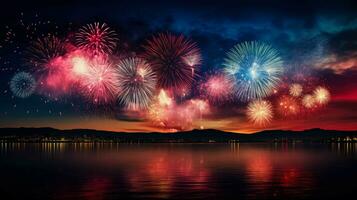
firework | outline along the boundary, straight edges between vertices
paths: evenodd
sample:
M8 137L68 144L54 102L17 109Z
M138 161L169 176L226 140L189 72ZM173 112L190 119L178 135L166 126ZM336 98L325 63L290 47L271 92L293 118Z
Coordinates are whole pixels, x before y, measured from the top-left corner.
M302 105L307 108L313 108L315 104L315 100L314 96L307 94L309 95L305 95L302 99Z
M65 46L62 40L52 35L48 35L48 36L43 38L39 38L33 42L26 52L26 59L30 65L32 65L36 67L42 67L40 68L36 68L36 71L39 71L46 70L47 67L49 67L51 61L54 59L64 55L66 52Z
M72 67L72 71L75 76L80 76L80 77L85 75L88 74L89 69L88 65L89 66L87 59L83 58L85 57L76 56L70 59L72 60L70 60Z
M314 97L317 103L321 104L322 105L327 104L330 99L330 92L325 88L320 86L318 87L314 90Z
M178 105L173 101L172 97L169 96L165 90L161 90L160 92L148 109L148 119L155 125L163 128L173 130L171 129L178 130L186 130L191 129L193 124L195 120L201 120L204 115L209 114L210 110L208 102L203 100L197 99L192 99L182 103L182 104Z
M176 36L169 34L160 34L147 42L149 43L144 47L146 51L144 55L145 59L150 63L158 77L158 83L159 87L167 89L178 89L186 87L190 85L194 78L195 74L195 70L200 64L201 60L201 56L196 44L186 39L182 35Z
M289 91L290 95L294 97L298 97L301 96L303 89L303 87L299 84L292 84L289 89Z
M144 109L148 107L154 93L156 85L156 76L149 65L143 60L139 58L129 58L127 59L121 60L117 66L118 84L118 88L119 92L118 97L119 97L119 101L123 104L129 109L133 110Z
M94 54L94 55L112 53L116 47L118 39L117 40L117 35L106 23L102 23L97 22L90 24L86 25L79 29L79 30L75 35L76 45L82 49L83 49Z
M175 104L174 106L173 100L167 93L165 90L161 89L155 100L150 106L148 112L148 116L150 120L151 121L156 125L162 127L168 127L170 123L174 123L173 120L170 120L172 115L171 113L175 108Z
M233 88L233 84L231 80L224 74L216 74L208 77L206 82L201 85L201 89L204 94L210 101L215 102L220 102L228 99L229 97L232 93Z
M11 80L10 83L10 88L14 95L21 98L25 98L30 96L35 90L36 86L36 82L32 75L30 73L24 72L20 72L16 74L15 74Z
M295 115L299 113L300 109L300 107L297 101L294 97L284 95L279 98L277 106L277 109L280 114L280 115L284 116Z
M249 103L247 111L247 116L249 120L255 124L263 126L270 122L272 120L273 116L272 106L270 102L261 100L256 100L254 101Z
M88 72L85 76L81 81L83 93L87 98L91 100L96 104L108 103L114 100L117 93L117 80L116 73L112 65L107 61L95 61L89 64Z
M255 99L263 98L271 94L278 85L283 70L282 66L283 62L278 53L278 52L269 45L259 42L253 41L251 42L246 42L238 44L227 53L227 57L224 64L225 70L232 79L234 80L236 89L237 97L244 101Z

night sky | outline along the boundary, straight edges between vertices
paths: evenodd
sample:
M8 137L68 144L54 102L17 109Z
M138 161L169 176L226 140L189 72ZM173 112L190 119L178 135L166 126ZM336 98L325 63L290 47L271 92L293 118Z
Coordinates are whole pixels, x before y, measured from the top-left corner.
M75 1L56 1L26 3L15 1L1 7L0 30L0 70L1 74L0 85L0 127L52 127L64 129L77 128L88 128L121 131L162 131L183 130L197 128L211 128L239 132L251 132L267 129L284 129L301 130L313 128L348 130L357 130L357 3L350 1L264 1L149 1ZM26 63L26 51L33 41L50 33L60 38L69 38L83 26L95 22L105 23L116 32L119 39L114 53L120 57L141 55L145 51L144 44L159 33L181 34L195 42L201 53L202 60L190 90L184 100L178 98L174 100L179 108L192 99L200 99L208 102L209 110L203 116L195 117L186 125L164 126L153 123L146 115L144 110L128 111L117 104L94 105L73 91L63 94L44 95L44 92L38 89L28 98L17 98L10 89L10 81L15 74L22 71L32 72L33 68ZM279 87L274 88L274 93L265 98L273 105L274 118L263 126L255 124L247 119L246 112L249 102L245 102L233 97L223 102L210 101L202 97L200 89L208 75L223 70L226 54L234 45L247 41L260 41L268 44L278 51L283 63L284 72L280 80ZM312 110L302 109L292 115L279 114L278 105L282 96L289 96L289 86L295 83L302 85L304 94L312 94L315 87L322 86L328 90L331 96L328 103ZM297 97L295 102L300 102L302 97Z

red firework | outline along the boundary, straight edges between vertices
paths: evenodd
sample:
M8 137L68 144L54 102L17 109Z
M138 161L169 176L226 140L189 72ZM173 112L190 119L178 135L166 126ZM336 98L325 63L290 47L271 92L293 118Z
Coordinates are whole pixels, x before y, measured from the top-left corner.
M177 89L184 88L190 86L193 80L194 80L196 68L200 65L201 61L201 56L200 52L195 43L181 35L177 36L167 33L165 34L160 34L147 42L147 45L144 46L145 49L144 58L150 63L158 77L158 83L159 87L167 89Z
M208 77L206 82L202 84L201 85L201 90L204 96L206 96L210 101L215 102L220 102L224 101L228 99L232 93L233 87L233 83L228 77L223 74L215 74Z
M32 66L36 67L35 71L40 72L46 72L51 70L51 65L48 64L53 61L55 59L64 55L65 55L66 51L65 45L62 40L57 37L52 35L48 35L48 36L41 38L39 38L31 43L30 47L27 49L25 53L26 57L25 57L27 62Z
M277 108L278 111L281 116L285 116L284 117L297 115L300 111L301 109L299 104L296 98L290 96L284 95L278 99Z
M102 23L97 22L90 24L86 25L79 29L79 30L75 35L76 45L82 49L87 50L85 51L91 52L95 55L112 53L116 47L118 42L117 35L106 23Z
M103 104L110 103L114 101L117 94L117 80L116 73L112 65L106 61L96 61L91 63L85 76L81 81L82 89L83 94L91 101L95 104Z

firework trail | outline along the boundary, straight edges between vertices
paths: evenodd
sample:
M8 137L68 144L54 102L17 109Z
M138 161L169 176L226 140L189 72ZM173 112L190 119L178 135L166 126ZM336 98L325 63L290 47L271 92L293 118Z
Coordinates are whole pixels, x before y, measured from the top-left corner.
M247 114L248 119L255 124L259 125L260 126L264 126L270 122L272 120L273 116L272 106L270 102L262 100L254 100L254 101L249 103L248 105Z
M295 84L297 83L293 84L289 87L289 91L290 95L294 97L298 97L301 96L303 89L303 87L299 84Z
M117 45L118 39L117 40L117 35L106 23L102 23L97 22L90 24L86 25L79 29L79 30L75 35L75 42L78 47L87 51L88 52L92 53L93 55L104 54L108 54L112 53L115 49Z
M171 89L179 89L184 88L190 86L195 76L195 72L196 68L200 65L201 61L201 57L200 52L195 43L189 40L184 38L182 35L178 36L173 35L166 33L168 34L160 34L148 41L146 46L144 46L145 50L144 57L150 64L153 68L158 77L158 85L160 88Z
M30 73L24 72L19 72L13 76L10 82L10 89L16 97L25 98L31 96L35 90L36 86L36 82L32 75Z
M131 110L146 109L149 105L153 97L157 81L155 73L152 70L148 63L143 60L139 58L128 58L128 59L121 60L117 66L118 88L119 93L118 94L119 102L123 104L127 108Z
M321 104L319 105L324 105L328 103L330 99L330 92L325 88L320 86L316 88L313 93L314 93L314 97L317 103Z
M51 35L47 35L49 36L43 38L39 38L33 42L32 43L25 53L26 55L26 61L31 65L36 67L36 71L43 71L48 70L50 64L52 60L61 56L65 55L66 51L65 45L64 45L63 41L55 36Z
M283 62L277 51L267 44L255 41L250 42L244 42L236 45L227 53L227 57L224 64L225 70L235 82L237 97L243 101L247 101L249 100L263 98L271 94L278 85L281 76L283 72Z

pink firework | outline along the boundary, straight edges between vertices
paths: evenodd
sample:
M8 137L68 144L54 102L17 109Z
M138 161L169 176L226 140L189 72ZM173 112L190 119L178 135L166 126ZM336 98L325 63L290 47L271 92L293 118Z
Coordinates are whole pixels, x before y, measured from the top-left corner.
M192 129L194 123L198 120L202 120L202 117L210 113L210 108L208 102L200 99L195 99L189 100L180 105L175 104L172 98L162 89L153 104L149 108L148 113L148 117L151 122L156 126L171 130L185 130Z
M58 57L53 59L46 64L46 66L45 70L35 73L38 77L39 83L39 87L40 93L43 93L50 94L50 96L55 96L55 97L59 96L63 94L67 94L71 93L73 89L74 81L72 78L70 71L69 65L65 64L67 63L65 58L63 57Z
M145 49L144 58L150 63L158 77L158 84L160 88L169 89L176 89L184 88L191 85L191 84L194 79L197 69L201 62L201 55L199 50L194 42L192 42L181 35L177 36L171 34L165 33L167 34L160 34L147 42L147 45L144 46Z
M79 29L79 30L75 35L76 45L80 48L92 53L95 55L102 54L112 53L116 47L118 42L117 35L106 23L102 23L96 22L95 23L89 24L86 25Z
M226 76L223 74L216 74L208 77L206 82L202 84L201 85L201 90L204 96L206 96L210 101L215 102L220 102L224 101L228 99L232 93L233 88L233 84L231 80Z
M117 94L117 80L116 73L113 67L109 62L105 61L95 61L89 65L88 71L85 75L81 82L83 92L87 98L91 100L94 104L104 104L109 103L114 101Z

